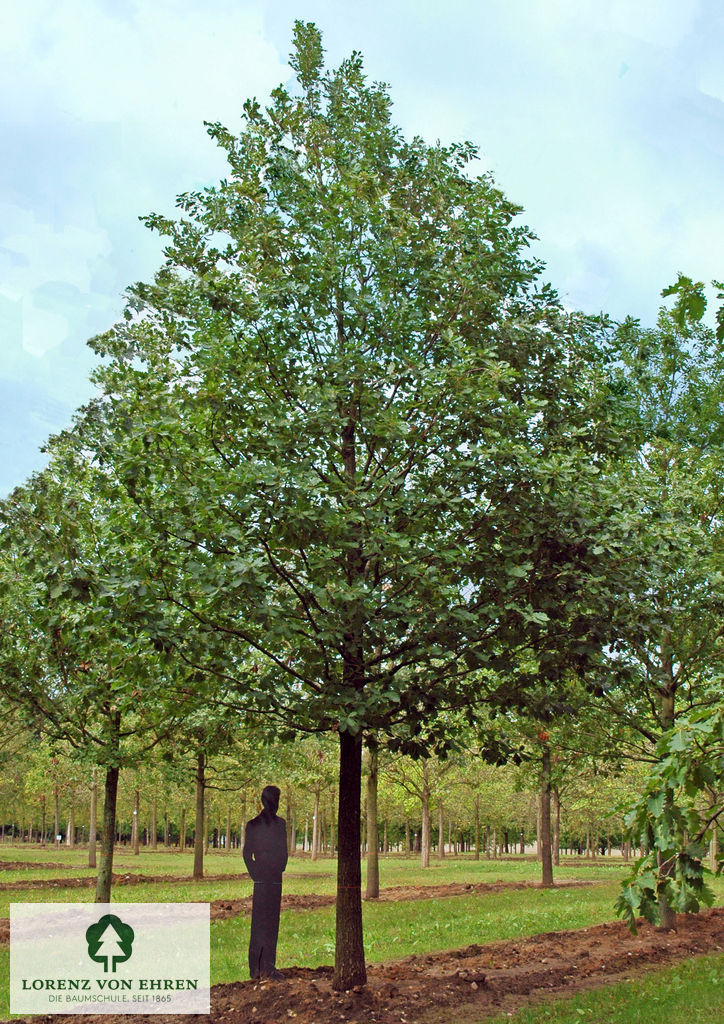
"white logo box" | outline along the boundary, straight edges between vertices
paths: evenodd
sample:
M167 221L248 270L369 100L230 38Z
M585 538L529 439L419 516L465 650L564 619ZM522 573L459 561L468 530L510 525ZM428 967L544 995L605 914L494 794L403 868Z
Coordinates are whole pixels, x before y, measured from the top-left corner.
M208 1014L210 995L210 915L208 903L124 903L102 904L76 903L18 903L10 905L10 1012L17 1014L153 1014Z

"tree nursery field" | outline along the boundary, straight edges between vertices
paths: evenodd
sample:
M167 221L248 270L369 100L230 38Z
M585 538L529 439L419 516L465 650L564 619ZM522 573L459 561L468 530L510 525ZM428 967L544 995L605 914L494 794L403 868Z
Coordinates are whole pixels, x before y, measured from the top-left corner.
M555 889L542 888L536 858L516 856L503 860L448 855L424 871L416 859L391 854L382 858L380 897L365 903L364 918L369 981L364 990L338 993L331 986L334 939L334 859L292 858L285 879L277 962L284 977L279 982L249 981L246 960L252 885L238 855L210 854L204 881L191 880L192 855L143 852L137 857L122 854L118 859L117 895L124 901L210 901L212 925L212 1019L234 1022L321 1021L395 1022L402 1021L459 1022L506 1019L541 1020L644 1021L670 1004L672 1022L677 1020L677 1003L712 1023L724 1005L724 955L713 952L724 945L724 912L715 909L698 918L682 917L676 934L645 927L634 937L623 924L610 922L613 899L625 869L620 857L589 862L575 857L560 866ZM0 882L0 960L3 982L1 1012L7 1017L8 906L15 901L91 901L94 877L85 870L85 851L61 852L62 868L55 851L4 845ZM717 882L717 906L722 900L724 885ZM550 996L567 998L553 1005ZM615 984L615 998L607 992Z
M156 275L127 289L121 318L92 341L94 396L46 446L47 464L0 503L0 954L7 979L10 903L210 903L213 1019L234 1023L462 1024L483 1019L628 1021L720 1019L724 923L720 816L724 813L724 285L679 275L665 286L655 325L567 309L529 249L536 238L489 173L477 174L477 147L409 139L394 125L387 87L367 79L359 52L328 69L317 26L296 21L288 84L243 105L240 131L206 123L228 172L218 183L177 196L175 214L143 217L165 248ZM131 956L132 926L103 941L106 911L85 933L88 958L110 972ZM286 858L278 948L279 880Z

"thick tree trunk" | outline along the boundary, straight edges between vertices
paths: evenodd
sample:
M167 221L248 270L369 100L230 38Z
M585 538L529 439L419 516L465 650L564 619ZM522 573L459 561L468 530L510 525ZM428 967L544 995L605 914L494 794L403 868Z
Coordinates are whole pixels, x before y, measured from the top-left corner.
M95 903L109 903L111 894L112 872L116 823L116 812L119 768L114 766L106 769L104 793L103 822L101 849L101 862L98 868Z
M97 780L97 770L94 766L92 773L90 807L89 832L88 866L94 869L97 865L96 849L97 841L97 797L98 793Z
M377 801L378 779L378 753L376 748L369 748L369 774L367 782L367 799L366 803L367 817L367 875L365 899L377 899L379 895L379 846Z
M204 821L205 799L205 752L201 749L197 755L197 765L195 777L196 788L195 813L194 850L193 878L197 880L203 878L204 846Z
M542 867L542 884L544 888L553 887L552 853L551 846L551 760L550 749L547 743L543 743L542 751L540 805L540 840Z
M362 922L360 845L361 841L361 818L360 809L362 750L361 738L344 731L339 733L340 745L339 800L338 821L339 825L336 918L336 941L333 989L346 990L366 983Z
M140 812L140 791L136 788L134 798L134 804L132 824L132 851L134 856L138 856L140 851L139 844L140 820L139 822Z
M553 810L553 866L559 866L560 862L560 794L556 787L552 792Z

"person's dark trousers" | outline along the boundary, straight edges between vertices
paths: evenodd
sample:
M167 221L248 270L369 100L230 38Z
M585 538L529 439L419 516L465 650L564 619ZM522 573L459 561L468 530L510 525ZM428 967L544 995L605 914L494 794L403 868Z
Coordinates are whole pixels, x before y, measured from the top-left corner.
M278 936L282 887L281 882L254 882L250 943L249 948L249 971L252 978L275 973L276 949Z

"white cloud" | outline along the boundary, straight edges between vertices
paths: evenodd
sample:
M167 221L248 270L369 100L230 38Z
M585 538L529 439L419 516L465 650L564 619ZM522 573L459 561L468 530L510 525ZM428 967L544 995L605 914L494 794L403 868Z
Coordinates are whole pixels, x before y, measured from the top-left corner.
M1 76L12 90L14 102L5 104L5 118L24 120L42 104L71 117L90 122L141 122L170 137L184 124L200 124L204 118L237 118L243 101L252 92L266 93L285 73L275 49L263 38L261 11L255 6L230 6L223 19L211 17L202 4L189 9L171 0L132 3L130 15L115 15L87 0L36 1L26 6L17 5L10 17L9 32L0 38Z

